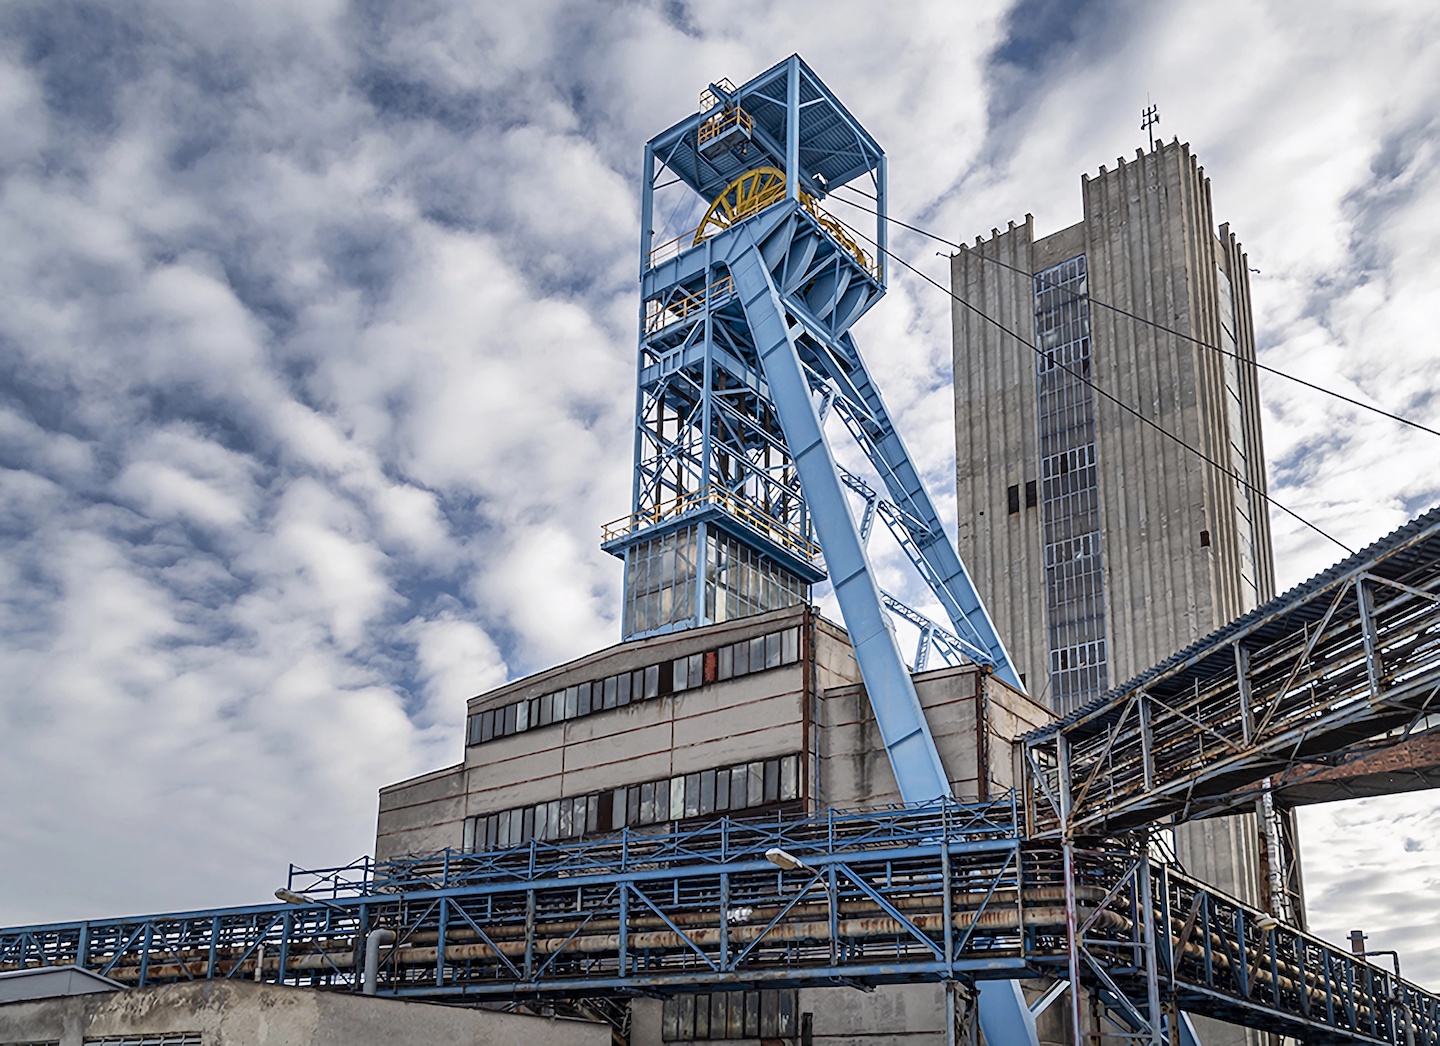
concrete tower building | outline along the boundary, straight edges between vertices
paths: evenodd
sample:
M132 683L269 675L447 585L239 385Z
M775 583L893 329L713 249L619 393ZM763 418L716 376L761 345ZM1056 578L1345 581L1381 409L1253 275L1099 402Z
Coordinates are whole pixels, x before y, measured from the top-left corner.
M954 310L955 383L960 541L1031 692L1064 714L1273 596L1274 584L1260 420L1247 266L1239 244L1225 224L1215 232L1209 182L1187 145L1171 144L1083 180L1084 220L1038 240L1029 216L952 257L954 293L1026 339L1021 342L957 303ZM1178 336L1089 304L1091 296L1181 332ZM1242 483L1145 423L1159 425L1246 480ZM1092 390L1087 380L1143 413L1144 422ZM1223 347L1230 357L1195 342Z
M1029 215L952 256L952 288L958 297L1020 336L1016 338L957 302L953 313L959 544L1033 697L1064 715L1274 596L1274 575L1246 256L1228 226L1214 223L1209 179L1186 144L1160 144L1094 177L1082 176L1083 221L1038 239ZM1297 914L1278 872L1282 840L1266 838L1290 831L1287 819L1246 815L1190 824L1176 833L1178 855L1191 872L1252 903ZM1179 332L1173 333L1090 304L1090 296ZM1153 427L1157 425L1203 453L1208 461ZM1139 411L1143 421L1096 389Z

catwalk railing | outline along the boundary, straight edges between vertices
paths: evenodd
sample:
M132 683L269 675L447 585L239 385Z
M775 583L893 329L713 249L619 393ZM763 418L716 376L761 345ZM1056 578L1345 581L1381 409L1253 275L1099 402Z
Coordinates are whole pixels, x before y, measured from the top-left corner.
M1029 770L1033 834L1111 833L1172 818L1187 820L1248 806L1278 777L1292 784L1333 765L1352 748L1386 735L1397 740L1429 723L1440 703L1440 512L1426 514L1367 549L1210 636L1091 705L1023 739Z
M381 927L395 932L395 945L381 949L380 993L408 997L502 999L706 991L773 986L855 985L1056 975L1075 969L1084 985L1145 1017L1168 1003L1258 1028L1343 1041L1440 1045L1440 999L1378 967L1289 927L1271 925L1264 915L1113 842L1076 848L1070 877L1060 846L1021 840L1016 808L1010 800L977 806L948 803L870 814L835 814L799 821L731 822L570 844L542 844L486 854L454 853L293 873L289 888L308 895L306 902L0 930L0 970L75 963L132 986L209 978L248 978L356 992L368 933Z

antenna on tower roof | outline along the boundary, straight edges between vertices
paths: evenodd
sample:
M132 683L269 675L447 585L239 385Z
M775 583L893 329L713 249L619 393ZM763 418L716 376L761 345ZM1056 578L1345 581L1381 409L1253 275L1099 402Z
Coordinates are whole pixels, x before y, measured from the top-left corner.
M1142 118L1141 129L1149 132L1149 142L1150 150L1153 151L1155 146L1155 139L1153 127L1161 121L1158 112L1158 106L1150 102L1149 96L1147 94L1147 106L1142 112Z

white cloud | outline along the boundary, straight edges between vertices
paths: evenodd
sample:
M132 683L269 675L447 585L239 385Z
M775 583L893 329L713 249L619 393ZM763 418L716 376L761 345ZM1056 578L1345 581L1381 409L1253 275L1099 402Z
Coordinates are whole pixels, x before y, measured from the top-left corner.
M628 509L638 173L642 140L687 114L710 78L744 79L797 50L888 148L893 212L961 239L1032 211L1045 232L1079 218L1078 177L1141 143L1135 123L1148 91L1161 104L1164 131L1191 141L1215 181L1216 207L1249 247L1265 362L1436 424L1437 357L1430 336L1440 283L1439 34L1430 8L1244 2L1131 4L1028 5L1009 23L1004 4L829 5L823 17L784 5L410 4L157 3L135 10L25 0L0 13L0 224L0 622L0 789L26 800L0 808L0 834L32 855L0 902L0 922L247 901L266 895L288 860L335 863L369 847L377 786L455 760L466 696L616 638L619 565L597 549L598 524ZM1369 540L1440 497L1430 438L1267 378L1267 442L1278 496L1353 545ZM953 507L948 303L939 292L897 272L890 295L856 333L938 502ZM1320 920L1385 925L1434 870L1424 846L1386 873L1393 891L1315 887ZM1380 835L1427 802L1414 796L1397 806L1307 811L1317 870L1338 859L1339 824ZM1277 516L1282 585L1333 562L1336 549ZM933 243L897 234L897 248L943 281ZM905 584L894 552L884 553L885 583Z

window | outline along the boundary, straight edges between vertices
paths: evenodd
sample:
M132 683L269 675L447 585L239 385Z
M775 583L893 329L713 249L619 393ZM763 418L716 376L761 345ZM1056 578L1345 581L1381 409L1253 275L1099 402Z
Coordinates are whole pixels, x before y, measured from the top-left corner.
M1026 504L1039 507L1046 551L1045 584L1047 643L1051 651L1050 688L1054 708L1063 714L1107 689L1108 667L1104 655L1105 621L1095 437L1095 413L1092 389L1082 376L1088 373L1090 356L1087 258L1081 254L1035 275L1033 283L1036 346L1040 351L1036 374L1040 475L1038 482L1026 484Z
M670 661L571 686L540 697L522 700L472 714L467 727L467 745L477 745L517 733L624 706L633 702L701 687L709 678L722 680L797 662L800 656L800 630L798 626L712 650L695 653Z
M463 846L470 850L492 850L521 846L534 839L544 841L575 839L628 826L641 826L797 802L800 798L800 756L787 755L619 787L607 792L568 798L469 818L463 828Z
M1200 532L1200 543L1201 547L1211 547L1211 535L1209 529L1202 529Z
M1007 490L1007 507L1008 513L1012 515L1020 512L1020 487L1017 485L1010 485Z
M706 994L685 994L666 999L662 1010L662 1041L681 1042L744 1039L788 1039L796 1037L798 1000L795 989L764 989Z
M1025 482L1025 508L1037 508L1038 500L1038 485L1035 480Z
M720 681L798 662L800 655L800 631L798 626L789 629L728 645L717 650L716 667L716 676Z
M624 631L627 637L650 632L693 618L697 568L696 557L697 527L692 526L638 543L627 552L624 611L625 624Z

